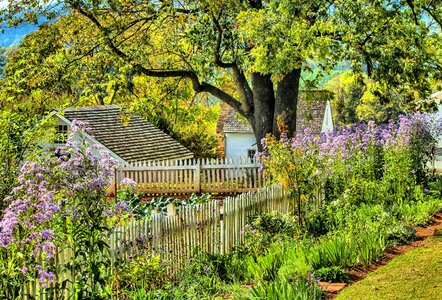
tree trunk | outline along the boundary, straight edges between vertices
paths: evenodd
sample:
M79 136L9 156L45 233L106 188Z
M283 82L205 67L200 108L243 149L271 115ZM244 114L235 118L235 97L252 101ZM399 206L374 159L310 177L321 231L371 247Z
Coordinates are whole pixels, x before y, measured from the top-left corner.
M264 75L257 73L252 73L253 104L254 110L249 115L249 121L254 131L257 144L258 150L262 151L261 141L267 134L272 132L274 120L275 100L275 96L273 84L271 80L271 75Z
M280 135L277 122L278 118L285 125L289 135L292 136L296 130L296 117L301 69L296 69L283 77L281 81L277 83L277 89L275 93L274 85L271 79L271 75L264 75L257 73L252 73L251 77L252 81L253 99L253 110L248 112L246 116L253 128L259 152L262 150L261 140L269 133L273 133L278 139Z
M299 91L299 85L301 73L301 69L295 69L284 76L282 80L277 84L277 88L275 101L275 105L273 127L273 133L278 139L280 136L280 131L277 125L282 125L286 126L287 133L291 136L296 132L296 119L297 107ZM278 124L277 120L279 115L280 120L284 124Z

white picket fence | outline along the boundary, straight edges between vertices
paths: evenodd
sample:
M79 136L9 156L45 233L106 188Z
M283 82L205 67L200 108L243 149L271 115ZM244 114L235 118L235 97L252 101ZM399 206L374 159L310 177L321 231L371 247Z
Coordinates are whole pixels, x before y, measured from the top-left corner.
M113 194L120 188L120 183L122 179L127 178L134 180L137 184L136 189L147 194L175 194L198 193L237 193L255 191L264 186L265 182L263 176L259 171L259 165L254 159L246 158L241 159L217 159L169 161L159 161L137 162L126 165L120 166L116 168L114 182L110 193Z
M153 212L151 216L140 219L134 219L125 226L115 228L109 238L110 256L112 263L123 260L128 260L144 253L149 253L160 256L168 261L171 273L188 261L195 249L214 254L224 254L229 252L236 246L241 244L244 239L244 231L248 219L251 215L269 212L289 213L294 211L294 202L280 186L273 186L253 192L245 193L235 197L229 197L223 200L213 200L208 203L177 207L170 204L167 208L168 213ZM38 283L32 282L22 286L22 292L23 299L70 299L74 292L74 282L83 275L67 271L63 265L70 261L73 253L66 248L62 251L54 253L55 261L57 266L55 271L58 284L67 278L71 282L62 290L49 290L41 289ZM319 207L321 199L317 198L314 206Z
M213 254L224 254L230 252L234 246L242 243L244 237L242 234L248 218L252 215L274 211L287 214L294 211L294 202L278 185L256 191L243 194L236 197L229 197L223 200L214 200L208 203L176 207L171 203L167 208L167 213L153 213L150 219L134 220L126 227L118 229L112 236L110 244L112 250L115 254L115 259L124 259L135 255L146 249L165 258L173 258L178 259L184 255L190 255L195 248Z

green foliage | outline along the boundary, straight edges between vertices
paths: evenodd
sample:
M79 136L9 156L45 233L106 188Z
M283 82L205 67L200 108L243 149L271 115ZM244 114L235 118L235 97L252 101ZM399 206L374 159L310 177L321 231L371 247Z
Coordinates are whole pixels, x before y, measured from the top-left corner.
M2 179L0 182L0 199L4 199L10 193L12 188L17 185L17 179L21 165L25 159L33 159L43 152L41 145L51 140L52 135L50 129L52 125L50 121L46 120L41 121L39 117L32 117L26 112L17 112L5 110L0 113L0 176ZM0 215L7 204L3 201L0 202Z
M153 198L146 206L147 209L152 210L156 210L160 212L166 212L166 209L169 204L174 204L175 207L190 205L201 204L207 203L211 201L211 194L201 194L203 195L192 194L190 197L184 200L178 199L172 197L162 196L158 198Z
M319 269L315 271L315 275L319 277L322 281L335 282L341 282L348 283L349 281L349 277L347 273L341 268L337 266L332 266L334 267L324 267Z
M386 228L386 235L387 233L386 239L388 244L395 245L401 245L406 244L412 241L416 240L416 233L414 229L412 227L401 224L397 224Z
M29 34L15 50L9 51L5 74L0 93L0 107L14 108L18 104L29 107L41 114L57 107L95 105L121 104L129 112L134 111L176 139L194 153L196 157L215 157L217 142L215 132L218 110L209 100L201 97L195 99L194 94L181 78L164 80L156 80L137 73L123 60L106 51L102 52L94 39L90 39L95 31L79 14L62 16L55 22L42 25L37 32ZM83 32L86 36L78 39L74 38L78 32Z
M252 288L252 295L251 299L262 300L266 299L271 300L276 300L283 299L287 300L291 299L296 300L306 300L321 299L323 295L321 289L316 285L305 280L299 280L295 282L276 281L271 283L262 283L257 286Z
M5 66L7 62L7 58L5 54L6 50L6 48L0 46L0 79L3 79L4 69Z
M256 215L249 218L250 228L258 230L260 232L274 237L278 235L283 235L287 237L292 237L296 236L299 232L299 226L297 223L297 219L289 215L283 214L276 212L266 213L268 214Z
M425 201L418 201L414 203L408 203L400 205L394 205L392 208L392 212L398 216L406 225L411 226L423 225L427 224L434 214L442 210L442 204L440 200L436 198Z
M273 281L277 280L279 271L284 261L283 256L283 249L277 246L273 246L271 253L267 251L264 255L260 255L255 259L252 257L248 257L247 266L247 271L250 275L252 280L257 282L262 281Z
M442 198L442 176L440 175L436 177L429 183L429 192L436 197Z
M301 234L301 229L297 223L297 219L291 216L274 212L273 213L251 216L248 221L249 222L245 227L243 232L245 237L245 243L236 249L256 258L260 255L262 255L270 245L276 242L295 238Z
M160 288L167 282L168 278L165 267L166 263L161 260L159 256L151 256L147 251L144 254L136 257L128 261L123 261L117 265L113 277L113 284L112 289L119 296L120 300L127 291L144 289L149 290Z
M397 119L400 114L412 111L433 110L437 107L430 109L417 108L419 107L415 104L426 97L417 91L409 88L403 90L399 90L389 85L379 83L371 79L365 74L360 74L349 70L337 75L324 85L329 90L335 94L335 98L332 104L334 116L334 120L337 124L344 125L353 124L362 121L374 120L381 123L385 123L392 119ZM429 90L433 89L433 83L430 83Z

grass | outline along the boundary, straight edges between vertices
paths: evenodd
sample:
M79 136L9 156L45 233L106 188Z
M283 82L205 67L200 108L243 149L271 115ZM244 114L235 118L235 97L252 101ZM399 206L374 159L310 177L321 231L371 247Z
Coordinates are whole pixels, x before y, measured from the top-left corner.
M410 252L395 258L387 265L382 267L370 274L364 279L348 287L338 294L337 300L357 299L441 299L442 295L442 233L438 232L437 236L433 236L427 239L421 247L415 249Z

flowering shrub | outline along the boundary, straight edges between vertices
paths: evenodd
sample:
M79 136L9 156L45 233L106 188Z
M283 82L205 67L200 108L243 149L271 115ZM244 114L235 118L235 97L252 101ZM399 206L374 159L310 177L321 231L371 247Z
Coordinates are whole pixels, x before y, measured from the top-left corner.
M0 222L0 246L4 255L2 262L7 259L10 266L7 273L3 273L2 284L23 281L23 275L33 279L37 275L42 286L45 287L54 282L56 277L53 259L55 252L67 248L75 254L65 267L73 273L82 274L75 283L78 296L82 297L89 293L93 298L105 292L103 288L110 263L108 255L104 255L108 247L105 242L109 229L105 226L107 217L106 212L110 205L104 198L116 161L98 147L88 145L81 133L89 130L86 123L74 120L71 127L72 133L68 138L65 147L56 150L55 155L43 158L38 162L24 162L18 180L18 186L14 188L11 195L4 200L9 203ZM3 286L3 290L17 290L17 286ZM40 265L41 260L46 261L45 268Z
M297 134L292 138L288 138L284 132L280 141L271 136L266 137L262 142L264 151L259 154L259 159L264 167L264 171L291 191L297 200L298 216L302 218L302 206L314 200L316 189L325 187L327 201L339 199L356 203L374 203L381 202L388 203L413 199L415 191L415 185L425 174L426 163L428 159L435 141L442 134L442 120L430 115L417 114L406 116L400 116L398 122L390 122L389 124L377 125L373 121L357 124L317 136L308 130Z

